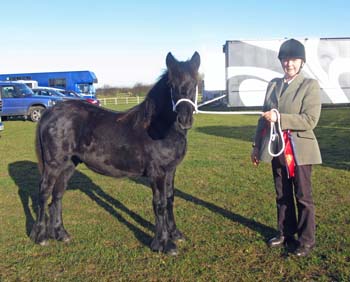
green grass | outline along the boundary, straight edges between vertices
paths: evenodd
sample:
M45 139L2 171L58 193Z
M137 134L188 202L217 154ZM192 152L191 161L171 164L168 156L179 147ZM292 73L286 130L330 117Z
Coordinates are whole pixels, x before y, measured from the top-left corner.
M316 130L323 156L324 165L314 166L313 175L313 192L316 205L317 235L317 247L309 258L298 259L282 250L268 249L264 241L275 233L276 219L275 198L270 165L264 163L257 169L250 164L251 139L257 120L257 116L234 116L196 115L194 127L188 134L188 152L182 164L178 167L175 183L176 188L175 211L178 226L188 239L179 245L179 256L171 257L150 251L149 246L153 234L154 220L151 203L152 195L144 180L108 178L94 173L81 165L71 181L63 201L65 226L74 239L68 244L51 241L48 247L37 246L29 240L28 234L35 217L39 176L37 170L33 143L36 125L26 121L7 121L0 142L0 281L209 281L350 281L350 127L349 109L327 109L322 112L320 123Z

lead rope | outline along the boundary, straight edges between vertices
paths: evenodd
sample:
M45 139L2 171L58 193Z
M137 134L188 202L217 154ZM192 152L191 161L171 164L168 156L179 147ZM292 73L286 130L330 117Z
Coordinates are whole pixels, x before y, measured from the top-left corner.
M271 121L270 126L270 136L268 146L268 151L271 156L274 157L280 156L284 151L285 147L285 142L283 137L283 133L281 129L280 114L277 109L270 109L275 113L277 117L276 122ZM181 98L175 103L173 98L172 89L170 87L172 105L173 107L173 111L176 112L176 107L182 102L187 102L191 104L194 108L194 114L202 113L207 114L225 114L248 115L260 115L264 112L258 111L238 111L234 112L202 111L197 108L210 103L220 99L226 96L225 94L221 96L205 102L197 106L198 96L198 87L196 90L195 102L189 99L185 98ZM278 140L278 136L280 136L282 147L280 151L274 154L271 150L272 143ZM279 129L276 129L276 123L277 123Z
M275 113L277 117L276 123L271 121L270 124L270 137L268 147L268 151L271 157L277 157L279 156L284 152L285 148L285 142L283 137L283 133L281 129L280 113L279 112L277 109L271 109L271 111ZM278 140L278 136L280 136L282 146L280 151L276 153L273 153L271 150L271 146L274 141ZM278 128L279 129L276 129L276 124L277 122Z

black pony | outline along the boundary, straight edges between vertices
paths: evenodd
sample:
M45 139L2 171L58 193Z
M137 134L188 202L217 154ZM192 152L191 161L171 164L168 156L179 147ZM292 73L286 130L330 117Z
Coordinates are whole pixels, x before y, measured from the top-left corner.
M34 225L30 236L32 240L42 245L48 244L49 237L61 241L70 241L70 236L63 226L62 213L62 198L68 182L79 163L83 163L92 170L98 173L114 177L125 177L145 176L150 179L153 195L153 207L155 215L155 235L151 245L151 250L172 254L178 253L174 241L183 239L183 235L176 227L173 211L174 191L174 179L176 168L184 158L186 151L186 132L192 127L194 109L193 104L196 93L198 70L200 63L200 56L196 51L190 60L183 62L178 62L169 52L166 58L167 70L150 91L142 103L125 112L116 112L97 107L86 102L76 100L59 103L44 113L37 127L36 142L36 147L41 178L39 190L39 209L37 221ZM51 196L52 200L48 208L49 216L46 215L47 203Z

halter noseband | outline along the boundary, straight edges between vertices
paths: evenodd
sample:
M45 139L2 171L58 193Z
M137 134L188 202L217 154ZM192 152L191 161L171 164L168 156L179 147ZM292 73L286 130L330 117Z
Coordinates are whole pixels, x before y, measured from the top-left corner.
M173 90L174 89L170 88L171 95L171 99L173 108L173 111L176 112L176 107L182 102L187 102L191 104L194 108L194 113L196 113L198 112L197 99L197 92L196 94L195 102L187 98L182 98L176 101L176 103L174 102L173 95ZM197 91L197 87L196 90Z

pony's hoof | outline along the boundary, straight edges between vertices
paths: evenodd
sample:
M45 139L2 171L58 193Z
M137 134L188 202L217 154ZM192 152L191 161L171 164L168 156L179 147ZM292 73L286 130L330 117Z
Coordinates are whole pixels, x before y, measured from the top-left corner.
M166 251L165 254L171 256L177 256L179 253L177 248L175 247L176 248L172 248Z
M155 239L153 239L153 241L151 243L150 247L152 251L157 252L161 252L163 249L161 245L159 240Z
M69 236L65 236L67 237L63 237L63 238L59 240L62 241L64 243L70 243L71 241L71 237Z
M32 228L31 232L29 236L30 238L33 242L42 246L46 246L50 243L48 243L48 238L45 225L40 224L34 224Z
M71 237L70 236L66 230L62 229L63 230L57 230L56 235L54 238L55 239L58 241L65 243L67 243L71 241Z
M48 240L44 240L40 242L38 242L39 245L44 247L49 246L49 241Z
M173 241L180 242L180 243L185 241L186 239L184 235L177 229L171 233L171 238Z
M154 239L151 244L151 249L152 251L164 253L164 254L174 256L178 255L178 252L176 244L170 240L165 241L161 241Z
M178 255L178 251L177 247L175 243L169 240L166 244L164 248L164 253L167 255L173 256L177 256Z
M186 241L185 237L181 237L183 238L179 238L175 240L177 244L178 243L182 243Z

